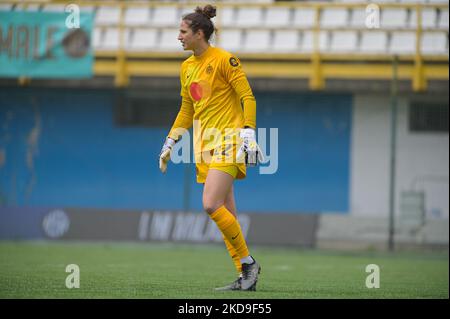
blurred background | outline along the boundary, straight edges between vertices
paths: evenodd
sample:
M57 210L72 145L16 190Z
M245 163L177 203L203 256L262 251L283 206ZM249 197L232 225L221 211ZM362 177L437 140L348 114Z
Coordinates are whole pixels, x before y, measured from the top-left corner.
M192 52L184 52L177 38L181 16L208 2L217 6L217 17L213 19L219 31L212 39L212 45L224 48L240 58L257 100L257 124L259 128L278 128L278 169L274 175L260 175L258 169L249 169L247 179L235 183L235 193L241 224L250 244L336 249L389 249L416 248L449 249L449 154L448 95L449 11L448 2L436 0L410 1L248 1L242 2L220 1L1 1L0 13L0 239L108 240L203 243L221 243L221 236L202 210L202 186L195 183L194 164L170 164L165 176L158 169L158 154L180 106L179 70L181 64Z

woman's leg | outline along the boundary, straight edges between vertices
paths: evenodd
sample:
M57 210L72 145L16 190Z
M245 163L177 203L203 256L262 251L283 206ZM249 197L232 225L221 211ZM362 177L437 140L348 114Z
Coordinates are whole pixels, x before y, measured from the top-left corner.
M240 260L240 258L237 252L231 244L226 238L227 237L223 236L224 241L227 249L232 259L236 269L237 273L240 275L242 271L242 266ZM230 191L229 191L225 200L225 206L234 216L237 220L237 215L235 202L234 195L234 189L232 184Z
M237 219L237 212L235 203L234 192L234 188L232 184L231 187L226 197L225 202L225 206Z
M223 235L236 251L240 259L248 260L249 254L245 239L241 233L241 230L237 220L233 214L226 208L225 203L228 194L232 188L234 178L228 173L213 168L208 171L205 183L203 195L203 203L204 209L216 223Z
M216 169L209 169L204 188L203 199L203 205L205 210L215 222L222 233L236 251L239 256L243 275L240 286L240 290L254 290L258 279L258 275L260 271L260 265L250 256L245 239L242 233L238 222L234 215L225 207L225 200L229 191L231 190L234 179L230 174Z
M210 215L214 213L219 207L224 206L226 198L232 187L234 179L231 175L222 171L214 169L209 169L207 175L206 180L204 185L203 196L203 206L205 211Z

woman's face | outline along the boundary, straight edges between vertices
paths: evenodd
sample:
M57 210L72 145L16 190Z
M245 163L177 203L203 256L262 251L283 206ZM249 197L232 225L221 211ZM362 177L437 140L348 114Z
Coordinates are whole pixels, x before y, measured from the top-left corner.
M194 49L202 38L200 30L194 34L188 23L187 24L185 20L182 20L180 25L179 36L178 34L178 39L182 44L184 50L194 50Z

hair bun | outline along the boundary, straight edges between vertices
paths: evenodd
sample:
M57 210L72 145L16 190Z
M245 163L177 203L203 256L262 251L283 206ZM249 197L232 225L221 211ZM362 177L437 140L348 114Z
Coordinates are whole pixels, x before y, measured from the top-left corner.
M207 17L209 19L211 19L215 17L216 15L216 7L213 6L209 4L202 8L201 7L197 7L195 11L196 13L200 13Z

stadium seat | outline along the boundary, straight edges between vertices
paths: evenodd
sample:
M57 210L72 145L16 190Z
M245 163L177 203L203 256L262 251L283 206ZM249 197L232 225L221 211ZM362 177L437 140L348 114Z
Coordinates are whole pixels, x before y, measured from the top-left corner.
M101 44L102 40L103 32L100 28L94 28L93 30L92 41L92 45L94 49L98 49L101 48Z
M239 8L236 17L236 26L243 27L250 27L261 26L263 22L263 18L262 14L263 14L262 8L255 7L251 7L247 8L245 7L241 7L243 8Z
M333 2L340 3L357 3L368 2L368 0L336 0Z
M329 47L330 52L343 53L345 52L352 53L356 51L357 47L358 36L356 31L333 31L331 35L330 49Z
M65 5L52 4L48 4L42 7L42 9L43 12L57 12L64 13L65 11Z
M239 50L241 46L242 36L242 31L239 29L225 29L219 32L219 40L220 38L219 46L225 49L226 50L235 51Z
M434 9L427 8L429 9L423 9L422 12L422 28L427 29L436 27L437 17L437 11ZM415 9L411 12L409 25L412 29L417 27L417 15Z
M159 41L159 46L158 48L165 51L181 51L183 50L182 46L180 42L177 38L178 38L179 29L177 28L166 28L161 30L161 33Z
M267 10L267 11L265 19L265 26L272 27L284 27L290 25L290 12L289 8L274 8Z
M2 4L4 3L0 4L0 11L4 10L7 11L13 10L18 11L26 10L27 11L40 11L40 10L44 12L59 12L64 13L66 5L51 4L43 5L36 3L31 3L27 4L23 3L20 3L13 7L13 5L11 4ZM93 10L93 6L80 6L80 11L83 12L92 12Z
M116 28L110 28L103 31L102 34L100 46L100 49L105 50L117 50L119 46L118 29Z
M380 4L384 3L389 4L395 3L394 4L397 2L399 2L399 0L378 0L375 2ZM368 2L372 2L372 3L376 1L368 0L366 1ZM416 0L419 1L427 1L425 0Z
M93 6L80 6L80 11L83 12L87 12L91 13L95 12L96 8Z
M250 52L267 52L270 46L271 35L269 30L247 30L245 38L242 48L243 51Z
M183 16L194 12L193 8L191 7L181 7L178 13L178 14L180 21Z
M176 7L170 6L165 6L163 7L156 7L154 8L151 22L151 25L163 27L161 26L170 27L178 27L179 21L178 9Z
M391 28L395 29L400 28L406 28L407 26L407 21L408 11L405 9L385 9L381 11L381 28Z
M291 52L298 51L299 47L298 48L299 42L299 35L297 31L295 30L278 30L274 31L274 36L273 41L272 50L276 52Z
M335 9L325 9L321 12L321 16L320 21L322 27L342 27L347 26L348 22L348 9L337 8Z
M366 28L366 19L367 15L364 8L363 9L356 8L352 10L350 24L351 27L360 28Z
M132 34L131 41L130 46L129 44L129 49L133 51L140 51L154 49L156 46L158 33L157 29L135 29Z
M295 27L308 28L314 27L315 21L315 10L313 9L295 9L294 14L293 20L293 24Z
M447 9L448 10L443 10L440 12L440 16L438 26L439 30L440 29L448 30L449 28L449 10Z
M386 53L387 49L387 43L388 37L386 32L382 31L366 31L362 32L360 48L359 49L360 52L363 53L373 54Z
M178 10L175 25L178 26L181 21L183 17L187 15L195 12L193 7L188 6L186 7L182 7ZM217 22L218 21L216 16L210 20L212 21L215 26Z
M101 40L100 44L99 49L104 50L117 50L119 47L119 32L118 28L108 28L102 32ZM127 42L128 38L127 33L128 33L125 29L125 41L124 46L126 47Z
M406 4L412 4L421 3L425 3L430 0L398 0L398 2ZM394 2L393 0L392 2Z
M235 16L234 12L234 8L228 7L224 7L222 10L218 11L218 19L217 21L221 24L217 26L220 28L221 27L230 27L234 25L234 20Z
M414 54L416 50L416 36L414 32L392 32L391 39L389 47L389 52L396 54Z
M133 7L129 8L125 11L124 21L125 19L125 24L130 26L137 25L144 25L149 23L150 19L150 9L143 7L138 7L132 8Z
M306 31L302 32L300 49L301 53L308 53L313 52L314 48L314 43L313 32L311 31ZM322 52L326 52L326 51L328 47L328 33L325 31L321 31L319 34L319 50Z
M357 4L366 3L376 3L380 4L385 3L391 4L389 3L396 3L402 1L400 0L379 0L375 1L371 0L335 0L332 2L350 3L359 3ZM421 1L425 2L427 0L409 0L412 1Z
M100 6L102 7L98 7L98 8L95 19L95 24L98 25L117 25L119 22L120 14L120 10L118 7L114 7Z
M438 32L426 32L422 34L421 43L421 49L422 53L427 55L440 54L448 54L448 38L446 33L442 32L436 33Z

